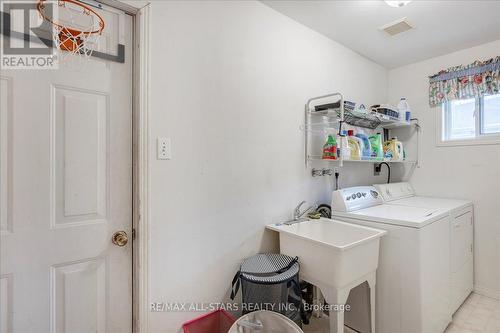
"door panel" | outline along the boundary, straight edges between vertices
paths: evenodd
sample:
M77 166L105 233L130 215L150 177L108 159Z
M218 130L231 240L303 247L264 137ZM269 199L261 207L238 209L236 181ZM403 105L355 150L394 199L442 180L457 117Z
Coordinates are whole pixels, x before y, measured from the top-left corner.
M64 264L53 266L51 270L51 283L53 287L52 302L52 307L54 308L56 332L105 332L106 318L105 319L106 309L106 267L104 257L94 259Z
M9 77L0 76L0 96L2 97L0 100L0 232L3 234L12 232L11 206L10 208L12 191L11 184L11 173L12 169L11 165L11 148L12 142L10 135L12 128L12 81Z
M106 221L109 197L108 192L109 187L108 158L108 137L109 99L107 94L57 86L52 88L55 99L53 110L53 137L55 149L54 159L55 175L55 218L53 222L54 227Z
M114 10L113 18L106 23L110 30L118 23L124 30L120 32L125 48L125 63L111 62L93 58L76 68L74 63L61 64L58 70L1 70L0 127L0 227L1 231L0 290L0 333L126 333L132 331L132 71L132 18L122 13L118 20ZM111 241L112 234L123 229L129 236L129 243L123 247L115 246ZM110 38L103 38L106 45Z
M12 274L4 274L0 276L0 328L0 332L12 332Z

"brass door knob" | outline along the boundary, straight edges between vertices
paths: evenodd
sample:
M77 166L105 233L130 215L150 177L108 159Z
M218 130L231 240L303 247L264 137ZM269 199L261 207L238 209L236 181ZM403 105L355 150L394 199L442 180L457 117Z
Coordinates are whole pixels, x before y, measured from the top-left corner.
M128 236L126 232L124 231L118 231L113 234L112 239L113 244L114 244L121 247L125 246L128 242Z

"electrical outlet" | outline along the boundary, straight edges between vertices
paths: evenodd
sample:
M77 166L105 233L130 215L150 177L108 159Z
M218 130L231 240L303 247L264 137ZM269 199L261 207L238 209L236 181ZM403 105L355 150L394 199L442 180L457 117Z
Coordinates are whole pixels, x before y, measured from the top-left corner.
M170 138L158 137L157 140L157 159L160 160L170 160L171 158L171 140Z
M381 169L381 168L380 164L375 163L374 166L374 176L376 176L380 175Z

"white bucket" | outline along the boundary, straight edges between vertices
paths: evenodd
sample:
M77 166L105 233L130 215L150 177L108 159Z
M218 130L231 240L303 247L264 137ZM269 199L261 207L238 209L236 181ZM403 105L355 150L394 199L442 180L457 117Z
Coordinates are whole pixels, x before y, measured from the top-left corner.
M300 327L291 320L283 315L275 312L264 310L252 312L239 318L231 327L228 333L299 333L303 333Z

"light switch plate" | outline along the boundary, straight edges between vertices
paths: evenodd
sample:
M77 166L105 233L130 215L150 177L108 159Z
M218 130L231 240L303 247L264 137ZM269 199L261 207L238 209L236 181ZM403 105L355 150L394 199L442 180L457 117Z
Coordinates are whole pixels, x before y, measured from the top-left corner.
M171 138L159 137L157 139L157 159L160 160L169 160L172 158L171 153Z

